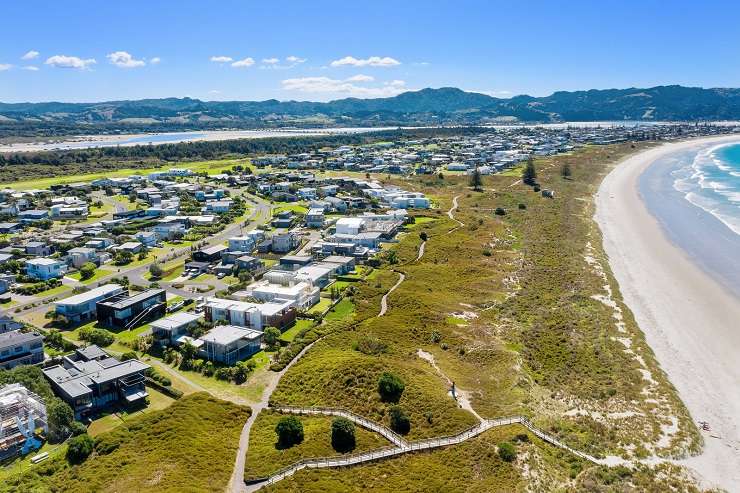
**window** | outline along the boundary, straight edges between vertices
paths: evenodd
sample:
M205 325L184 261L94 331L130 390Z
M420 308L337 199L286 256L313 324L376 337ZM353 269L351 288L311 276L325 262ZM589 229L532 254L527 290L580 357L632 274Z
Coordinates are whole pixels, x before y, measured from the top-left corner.
M15 353L19 353L23 351L23 346L16 346L14 349Z

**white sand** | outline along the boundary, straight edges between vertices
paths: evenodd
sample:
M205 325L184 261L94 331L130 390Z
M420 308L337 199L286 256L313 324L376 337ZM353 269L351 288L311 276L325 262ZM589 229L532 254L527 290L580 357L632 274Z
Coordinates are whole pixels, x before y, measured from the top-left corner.
M740 491L740 351L740 300L725 290L688 258L686 254L667 239L657 221L647 210L638 193L638 178L651 163L668 153L688 149L698 145L740 140L740 136L702 139L660 146L625 160L605 178L596 196L596 219L602 230L605 250L623 296L660 363L696 421L707 421L711 427L711 432L702 432L705 442L704 454L679 462L694 470L700 477L704 486L718 486L731 491Z

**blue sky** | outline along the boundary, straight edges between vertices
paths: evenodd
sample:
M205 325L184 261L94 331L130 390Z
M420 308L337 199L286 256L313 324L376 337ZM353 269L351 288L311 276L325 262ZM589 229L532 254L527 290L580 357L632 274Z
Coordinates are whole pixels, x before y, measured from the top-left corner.
M710 87L740 87L739 2L629 1L447 1L375 0L368 2L326 1L127 1L121 2L26 0L3 3L0 51L0 101L91 101L188 96L208 100L259 100L271 98L322 101L345 97L379 97L422 88L452 86L507 98L515 94L548 95L552 91L675 84Z

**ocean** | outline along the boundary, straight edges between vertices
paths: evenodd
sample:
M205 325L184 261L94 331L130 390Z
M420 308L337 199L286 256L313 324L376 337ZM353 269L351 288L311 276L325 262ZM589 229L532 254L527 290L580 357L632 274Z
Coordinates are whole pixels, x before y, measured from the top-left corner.
M672 172L675 179L673 185L676 190L683 193L686 200L717 218L735 233L740 235L740 143L730 143L699 150L690 162Z
M658 159L649 166L639 178L639 192L648 210L659 222L669 240L684 251L691 260L740 299L740 135L737 142L719 145L699 146L675 152Z

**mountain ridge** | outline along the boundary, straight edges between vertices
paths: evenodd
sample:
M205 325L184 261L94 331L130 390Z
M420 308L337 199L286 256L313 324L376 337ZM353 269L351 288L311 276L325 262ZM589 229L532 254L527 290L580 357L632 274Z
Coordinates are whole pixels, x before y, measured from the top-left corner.
M323 102L267 99L263 101L204 101L187 97L78 103L55 102L27 103L0 103L0 115L5 122L59 122L81 124L125 123L129 121L149 120L153 123L222 123L226 126L236 122L290 122L303 119L324 120L325 124L354 123L415 123L432 122L465 123L501 120L537 122L619 120L717 120L740 119L740 88L705 88L670 85L647 88L607 89L593 89L581 91L558 91L543 97L519 95L506 99L452 87L430 88L405 92L393 97L365 99L346 98Z

